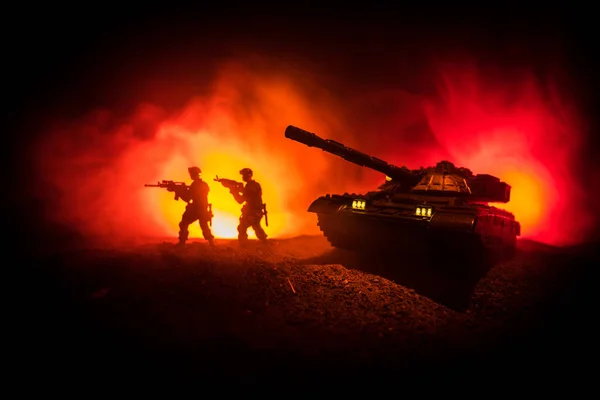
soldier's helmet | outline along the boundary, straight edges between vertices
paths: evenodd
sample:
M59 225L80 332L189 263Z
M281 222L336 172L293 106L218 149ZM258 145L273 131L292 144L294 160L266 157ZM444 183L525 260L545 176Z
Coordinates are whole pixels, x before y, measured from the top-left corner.
M201 174L201 169L199 167L193 166L188 168L188 172L191 174L197 174L197 175Z
M253 175L253 171L249 168L244 168L238 172L243 176L247 176L252 177Z

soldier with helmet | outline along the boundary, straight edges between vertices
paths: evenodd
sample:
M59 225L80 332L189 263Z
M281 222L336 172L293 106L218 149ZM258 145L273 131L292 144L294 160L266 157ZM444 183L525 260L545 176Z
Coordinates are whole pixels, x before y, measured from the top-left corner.
M180 196L185 201L188 203L179 224L179 245L184 245L188 237L189 233L188 229L189 225L198 220L204 238L208 241L211 246L214 244L214 237L208 223L212 217L210 208L208 201L208 196L210 189L207 183L201 179L201 168L194 166L187 169L189 173L192 182Z
M245 184L241 190L237 191L232 191L233 196L239 204L245 203L242 208L242 214L239 221L238 230L238 238L241 244L246 242L248 238L247 232L248 228L252 228L255 233L257 238L263 242L267 240L267 235L261 225L261 221L264 214L265 206L262 200L262 189L260 184L253 179L253 171L249 168L244 168L239 171Z

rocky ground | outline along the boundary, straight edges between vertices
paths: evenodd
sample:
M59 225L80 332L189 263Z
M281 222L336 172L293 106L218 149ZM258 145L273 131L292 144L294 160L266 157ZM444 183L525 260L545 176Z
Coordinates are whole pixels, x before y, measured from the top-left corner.
M69 376L80 373L108 376L117 373L171 373L179 377L200 376L244 383L272 376L292 382L301 374L324 377L341 376L347 384L370 375L382 379L433 371L472 374L510 365L512 372L543 368L555 371L565 369L565 359L586 351L588 339L592 336L590 267L595 265L593 248L559 249L521 240L516 258L485 269L460 271L452 257L439 265L428 265L417 257L406 258L390 255L360 259L351 254L332 249L322 237L301 237L274 241L267 248L256 243L240 249L235 241L219 240L213 249L201 241L191 243L184 251L157 240L143 245L95 249L72 249L31 258L30 273L19 287L23 347L20 367L28 371Z

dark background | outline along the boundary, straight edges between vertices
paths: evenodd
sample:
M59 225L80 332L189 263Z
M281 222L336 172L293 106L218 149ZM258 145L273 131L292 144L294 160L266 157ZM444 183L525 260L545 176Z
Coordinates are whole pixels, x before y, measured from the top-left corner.
M597 80L593 61L594 37L587 9L552 6L501 6L491 3L478 7L463 5L419 7L412 3L402 5L371 2L354 6L329 4L299 6L294 4L268 6L257 3L242 5L212 4L189 6L158 5L150 4L126 7L90 5L36 6L29 9L10 7L6 15L11 22L3 27L4 98L12 105L7 122L12 126L17 122L33 122L41 112L77 115L90 108L100 105L125 111L143 100L156 101L168 107L184 102L210 79L207 66L210 62L239 51L255 51L300 59L337 76L342 86L351 82L354 87L395 86L417 91L426 91L431 83L427 71L433 58L466 53L477 56L480 62L505 66L532 65L543 71L548 68L563 68L571 83L576 86L581 107L592 110ZM21 134L26 136L35 133L30 130Z
M15 221L8 239L22 249L37 232L43 232L43 225L31 223L28 217L35 214L21 193L36 180L23 154L49 116L74 117L98 105L127 114L142 101L156 102L168 108L180 106L210 81L210 69L206 69L207 62L242 51L255 50L303 60L336 76L340 91L352 81L353 88L395 86L418 92L431 90L428 69L432 58L463 52L476 55L483 63L506 66L533 65L541 70L556 67L555 48L566 50L558 67L575 88L578 105L588 117L591 132L597 132L597 64L594 59L596 47L591 10L525 6L501 7L490 4L477 8L465 6L423 7L368 2L351 7L342 4L299 7L296 3L276 3L272 6L199 4L185 9L167 5L116 6L103 3L85 3L78 6L32 6L25 8L8 7L5 18L9 21L2 28L3 95L5 102L2 131L8 165L4 175L10 189L5 192L10 203L8 218ZM571 307L565 306L565 318L557 318L551 329L559 329L588 314L588 308L573 315L572 310L587 299L579 299L574 291ZM599 141L597 135L590 135L584 158L597 164Z

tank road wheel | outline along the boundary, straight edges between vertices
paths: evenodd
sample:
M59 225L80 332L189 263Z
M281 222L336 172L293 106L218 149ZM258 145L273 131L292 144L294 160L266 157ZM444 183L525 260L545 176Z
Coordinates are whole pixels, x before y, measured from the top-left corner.
M322 214L318 214L318 226L326 238L332 246L340 249L351 250L356 250L356 240L346 232L340 219L340 217Z

